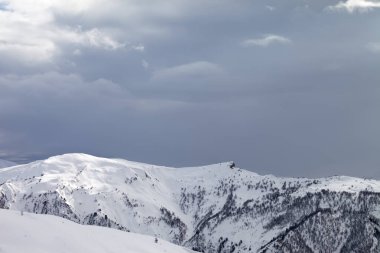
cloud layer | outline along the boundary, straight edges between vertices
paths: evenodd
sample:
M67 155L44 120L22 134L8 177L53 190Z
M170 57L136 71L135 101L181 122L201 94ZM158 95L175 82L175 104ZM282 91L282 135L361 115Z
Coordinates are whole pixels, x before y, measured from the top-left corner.
M84 152L102 156L120 157L159 164L179 166L213 163L233 159L239 166L262 173L292 176L322 176L340 174L380 177L378 170L380 146L378 111L380 98L378 65L380 67L378 26L379 2L374 0L272 1L268 2L252 1L207 0L203 1L169 0L148 3L136 0L31 1L17 0L0 0L0 158L24 162L66 152Z

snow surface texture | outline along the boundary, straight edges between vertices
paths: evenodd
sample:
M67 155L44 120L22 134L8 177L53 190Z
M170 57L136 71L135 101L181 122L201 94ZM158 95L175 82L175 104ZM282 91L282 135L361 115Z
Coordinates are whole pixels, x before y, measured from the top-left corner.
M55 215L83 224L103 226L142 234L153 235L194 250L209 252L380 252L380 221L378 215L374 215L380 206L380 181L368 180L342 176L319 179L291 178L278 178L270 175L264 176L237 168L230 162L200 167L184 168L172 168L133 162L120 159L106 159L83 154L67 154L43 160L0 170L0 208Z
M37 215L24 212L22 216L20 212L5 210L0 210L0 253L83 253L87 252L96 253L122 253L188 253L192 251L159 239L156 244L154 237L132 233L127 233L113 229L100 227L79 225L75 223L58 217L47 215Z
M0 169L3 168L14 166L16 165L16 163L0 159Z

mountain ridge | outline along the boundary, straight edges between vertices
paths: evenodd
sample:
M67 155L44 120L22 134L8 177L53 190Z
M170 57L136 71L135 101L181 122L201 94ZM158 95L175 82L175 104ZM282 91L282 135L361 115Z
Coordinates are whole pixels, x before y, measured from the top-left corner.
M355 250L363 247L371 252L380 249L376 233L378 218L374 213L380 205L380 181L343 176L316 179L276 177L272 175L261 175L238 168L231 162L195 167L176 168L133 162L121 159L101 158L89 155L74 153L54 157L24 165L3 169L0 173L0 208L57 215L79 223L111 227L122 230L158 236L175 243L198 251L213 252L292 252L288 249L299 248L304 252L313 251L334 252L340 249ZM354 239L348 237L354 233L361 235ZM336 234L340 235L339 243L335 243ZM316 241L322 239L326 242L319 245Z

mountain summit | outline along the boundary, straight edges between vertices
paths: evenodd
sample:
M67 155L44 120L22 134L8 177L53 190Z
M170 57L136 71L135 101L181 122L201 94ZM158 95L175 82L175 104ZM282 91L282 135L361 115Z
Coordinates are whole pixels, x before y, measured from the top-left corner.
M119 159L106 159L83 154L68 154L0 170L0 208L55 215L83 224L104 226L137 233L153 235L194 250L206 252L380 252L380 181L340 176L320 179L292 178L281 178L269 175L263 176L238 168L231 162L198 167L174 168L145 164Z

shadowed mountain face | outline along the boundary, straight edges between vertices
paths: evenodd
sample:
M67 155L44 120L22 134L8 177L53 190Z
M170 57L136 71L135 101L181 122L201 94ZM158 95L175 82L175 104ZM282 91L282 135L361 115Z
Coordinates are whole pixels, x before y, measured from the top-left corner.
M11 168L6 168L0 171L0 208L55 215L80 223L110 227L122 230L158 236L175 243L198 251L209 252L380 252L380 246L380 185L379 181L346 177L336 177L320 179L305 179L279 178L272 176L261 176L254 173L236 168L232 162L192 168L171 168L132 162L119 159L105 159L82 154L68 154Z

